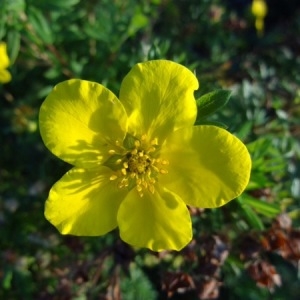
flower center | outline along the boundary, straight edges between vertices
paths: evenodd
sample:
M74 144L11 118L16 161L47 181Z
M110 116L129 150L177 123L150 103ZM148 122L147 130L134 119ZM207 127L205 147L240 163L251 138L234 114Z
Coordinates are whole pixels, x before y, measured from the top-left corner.
M146 172L149 168L151 165L151 157L148 156L150 155L145 154L143 150L139 150L136 154L134 153L128 153L127 156L128 160L126 165L126 163L123 164L126 169L127 170L132 173L138 174L142 174Z
M114 161L117 166L115 174L110 177L110 180L117 180L119 188L131 188L135 187L142 198L144 190L148 190L153 194L155 190L155 185L159 174L167 174L168 172L165 168L166 164L167 166L169 162L158 157L158 146L157 139L153 139L149 144L145 135L140 140L136 139L132 142L129 150L124 146L122 149L123 154L116 154L116 150L110 150L109 153L115 157ZM116 142L116 146L120 146L120 142Z

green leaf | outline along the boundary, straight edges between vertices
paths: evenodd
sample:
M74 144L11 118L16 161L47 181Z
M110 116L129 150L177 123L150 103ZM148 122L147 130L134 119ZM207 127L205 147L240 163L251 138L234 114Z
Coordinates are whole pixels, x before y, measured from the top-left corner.
M212 92L211 92L201 96L200 98L196 100L198 111L197 120L200 120L205 118L213 114L218 110L224 106L226 105L229 100L231 93L230 91L226 90L217 90Z
M269 180L263 173L260 173L252 171L249 183L246 188L247 191L255 190L263 188L270 187L274 185L274 183Z
M2 273L2 288L6 290L10 289L12 284L13 275L13 271L10 269L9 269L5 271L3 275Z
M195 125L210 125L215 126L226 129L229 127L227 125L221 122L216 121L200 120L198 121L197 122L196 120Z
M16 0L12 1L6 0L8 1L3 1L4 6L6 3L7 7L7 11L14 11L19 13L20 12L25 10L25 0Z
M129 25L127 30L128 36L132 36L139 30L147 26L148 24L148 19L144 14L140 12L136 12L131 20L131 21Z
M9 55L11 63L13 65L19 53L21 37L19 32L15 30L11 31L9 31L7 36L8 48Z
M155 290L149 280L140 268L135 264L131 264L130 267L130 277L125 277L121 283L121 290L123 298L129 300L143 299L152 300L157 299L157 295Z
M246 121L245 123L241 125L240 129L236 132L237 138L238 136L241 140L245 140L247 136L251 133L253 126L253 122L251 121Z
M52 1L46 0L38 0L40 1L32 0L26 0L31 4L28 4L28 5L37 7L44 11L49 11L65 9L69 9L80 2L80 0L63 0L65 1L59 0L50 0Z
M241 196L237 199L238 205L239 203L240 208L244 215L249 225L254 229L260 230L264 230L264 226L261 220L254 210L247 204Z
M48 44L53 44L54 38L53 34L48 21L42 13L42 12L32 7L31 7L28 14L30 22L39 38L45 43Z
M278 215L281 211L279 205L274 204L265 202L265 201L254 198L249 195L245 194L243 196L243 203L248 205L252 207L255 211L268 217L270 217L272 218Z

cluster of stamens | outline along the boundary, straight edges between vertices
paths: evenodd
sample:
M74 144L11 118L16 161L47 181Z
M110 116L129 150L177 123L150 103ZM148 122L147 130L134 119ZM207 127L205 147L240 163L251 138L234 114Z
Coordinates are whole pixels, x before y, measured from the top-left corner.
M155 155L158 145L157 139L153 139L149 144L145 135L139 140L135 140L133 149L127 150L123 156L116 160L115 164L119 167L115 174L110 177L110 180L118 180L117 184L119 188L124 188L131 187L134 185L140 196L142 197L144 193L144 190L148 190L153 194L155 190L154 186L157 181L157 175L162 174L167 174L168 172L164 167L168 165L168 161L160 158L156 158ZM115 150L109 150L109 154L112 155L116 154ZM116 146L121 143L116 142Z

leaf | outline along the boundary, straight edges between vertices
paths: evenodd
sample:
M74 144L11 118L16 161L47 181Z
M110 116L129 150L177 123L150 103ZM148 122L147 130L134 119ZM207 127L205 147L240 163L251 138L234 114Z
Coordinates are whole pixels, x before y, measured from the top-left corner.
M3 1L3 5L7 5L7 11L13 11L17 13L19 13L25 10L25 0L16 0L12 1ZM1 9L1 5L0 7Z
M124 298L129 300L142 299L152 300L157 299L157 295L156 292L148 278L147 278L143 272L137 265L131 263L130 268L130 277L128 278L129 277L124 278L122 282L121 283L121 287L122 295Z
M198 99L196 101L198 109L197 121L205 118L213 114L218 110L224 106L226 105L229 100L231 93L231 91L225 90L217 90L203 95Z
M216 121L200 120L198 121L197 122L196 120L195 125L211 125L219 127L225 129L229 128L228 127L227 125L221 122Z
M262 172L255 170L252 169L250 180L250 181L246 189L247 191L252 190L264 188L273 186L274 184L275 183L266 176L268 175L264 173L266 172Z
M236 132L236 134L241 140L245 140L246 138L250 133L253 127L253 122L251 121L246 121L245 123L241 125L240 129Z
M263 201L250 196L251 195L244 194L243 197L243 203L248 205L252 207L255 211L268 217L270 217L272 218L278 215L281 211L279 205L274 204Z
M59 0L50 0L52 1L46 0L38 0L40 1L32 0L28 0L26 1L31 2L30 5L30 6L34 6L39 8L43 11L52 11L64 9L69 9L73 6L74 6L80 2L80 0L63 0L65 1Z
M20 43L21 37L19 32L15 30L11 30L13 31L9 31L7 36L8 46L8 50L11 63L13 65L19 53L20 47Z
M127 30L128 36L132 36L139 30L147 26L149 22L147 17L142 13L140 12L136 12L131 20L131 21L129 25Z
M264 226L261 220L256 213L241 197L237 198L237 201L246 219L253 229L264 230Z
M14 272L10 269L9 269L5 271L4 270L4 274L2 274L2 288L6 290L10 289L12 285L13 273Z
M42 41L47 44L52 44L54 40L54 38L48 21L44 16L41 11L38 10L32 7L31 7L28 14L30 22L34 29L37 34Z

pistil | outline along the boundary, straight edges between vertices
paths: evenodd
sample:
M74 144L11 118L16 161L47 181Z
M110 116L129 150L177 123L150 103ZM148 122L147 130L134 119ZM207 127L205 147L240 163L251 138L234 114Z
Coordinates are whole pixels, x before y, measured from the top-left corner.
M111 181L117 180L117 186L120 188L131 188L135 187L141 198L144 194L144 190L148 190L153 194L155 191L155 183L157 182L159 174L166 174L169 172L165 168L168 164L167 159L156 158L158 147L158 139L156 138L147 143L147 138L144 134L140 139L135 139L133 149L128 150L124 149L123 154L120 158L116 160L116 165L120 166L110 178ZM108 153L112 156L116 155L116 150L109 150ZM121 143L116 143L118 147Z

